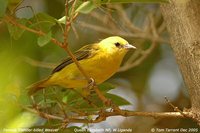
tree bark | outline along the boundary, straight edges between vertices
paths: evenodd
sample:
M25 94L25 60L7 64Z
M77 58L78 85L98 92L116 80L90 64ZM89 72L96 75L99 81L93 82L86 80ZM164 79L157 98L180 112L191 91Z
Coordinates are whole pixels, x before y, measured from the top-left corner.
M161 6L161 10L165 20L170 37L171 46L174 52L177 62L182 73L183 78L186 85L188 89L191 100L191 110L195 115L199 122L200 114L200 0L170 0L170 4L162 4Z

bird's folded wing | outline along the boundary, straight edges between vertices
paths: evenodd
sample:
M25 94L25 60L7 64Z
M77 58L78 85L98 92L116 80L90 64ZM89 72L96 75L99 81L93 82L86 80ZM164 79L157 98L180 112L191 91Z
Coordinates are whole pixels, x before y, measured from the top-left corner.
M95 55L98 49L98 48L97 44L92 44L94 45L87 45L83 47L74 53L74 55L78 61L90 58ZM60 65L59 65L55 68L53 69L52 74L53 74L61 70L68 65L72 63L73 63L73 61L71 57L66 58Z

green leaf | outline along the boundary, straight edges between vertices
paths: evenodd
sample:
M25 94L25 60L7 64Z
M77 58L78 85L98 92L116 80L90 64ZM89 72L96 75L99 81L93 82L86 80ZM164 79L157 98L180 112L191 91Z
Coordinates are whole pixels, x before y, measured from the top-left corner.
M102 0L101 3L101 4L114 3L130 3L134 2L143 3L161 3L165 2L165 3L170 1L168 0Z
M106 92L105 96L113 101L116 105L120 106L125 105L130 105L130 102L129 102L125 99L119 96L113 94L107 93Z
M66 16L64 16L56 21L59 23L64 24L66 23Z
M64 96L62 100L62 102L67 103L68 101L68 97L66 96Z
M37 41L39 46L41 47L46 45L46 44L50 42L52 34L51 33L50 31L49 33L44 36L40 36Z
M8 3L8 1L6 0L0 0L0 17L3 17L5 13Z
M98 6L98 3L96 3L92 1L87 1L85 2L84 2L77 8L75 12L78 12L86 14L90 12Z
M106 83L103 83L99 85L98 86L100 90L100 91L104 92L108 92L110 90L114 89L116 87L112 84L107 82L108 83L104 82Z
M25 30L16 26L9 23L7 23L8 29L8 30L10 34L13 39L17 40L21 37ZM17 22L18 23L24 25L26 25L28 21L27 19L23 18L24 19L20 19L16 20Z
M53 26L55 25L57 21L56 22L56 18L53 17L48 15L48 14L43 13L39 13L32 18L29 20L34 24L30 25L30 28L39 29L46 33L47 33L51 30L52 26Z

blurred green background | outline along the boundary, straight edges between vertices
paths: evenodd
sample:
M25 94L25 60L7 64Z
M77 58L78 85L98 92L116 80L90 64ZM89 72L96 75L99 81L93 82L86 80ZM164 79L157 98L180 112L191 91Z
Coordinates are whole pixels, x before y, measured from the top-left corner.
M143 32L151 36L153 33L147 30L151 25L149 19L152 15L156 29L161 30L159 37L167 41L158 41L154 49L137 65L125 71L116 73L112 78L107 81L115 86L115 89L111 90L110 93L116 94L130 102L131 104L126 106L122 106L122 108L138 111L155 111L159 112L172 111L174 110L166 104L164 97L167 96L171 101L175 105L181 109L190 107L190 103L187 90L184 85L183 81L169 44L169 36L163 23L163 20L159 8L159 4L146 4L133 3L131 4L114 4L104 5L93 10L87 14L80 14L72 24L69 36L70 49L74 51L87 44L93 43L112 35L120 35L138 48L136 55L140 59L141 52L149 48L152 44L151 38L138 36L137 31L132 31L125 19L128 19L133 24ZM45 125L47 121L21 108L21 105L26 105L30 104L30 100L28 96L25 88L29 85L47 76L51 73L51 65L47 65L43 67L38 66L38 61L44 63L57 64L63 60L67 56L64 50L50 42L46 45L42 47L38 46L37 36L32 33L25 31L18 40L13 39L8 30L9 25L1 21L0 28L0 88L0 128L4 133L5 129L13 128L38 126ZM104 122L96 124L85 125L79 124L73 124L68 126L73 126L101 128L111 127L112 128L132 128L135 133L149 133L151 128L177 128L182 127L186 128L193 127L197 127L196 123L186 119L167 118L163 119L158 119L142 117L122 117L110 117ZM20 6L21 7L31 6L33 11L29 8L22 8L16 11L16 16L20 18L31 18L36 14L41 12L46 13L51 16L58 19L64 15L64 0L24 0ZM61 31L58 25L52 28L52 33L57 39L62 39ZM124 64L134 54L129 52L125 59ZM125 18L120 14L122 11L126 14Z

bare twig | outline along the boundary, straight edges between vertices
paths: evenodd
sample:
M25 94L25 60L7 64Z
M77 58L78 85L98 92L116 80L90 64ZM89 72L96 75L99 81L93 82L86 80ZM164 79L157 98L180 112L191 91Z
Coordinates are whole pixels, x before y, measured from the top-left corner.
M166 29L166 25L165 22L162 22L162 23L158 29L158 33L160 34Z
M96 116L96 118L92 120L88 120L88 119L82 116L82 118L70 116L67 118L69 123L98 123L102 121L106 120L107 117L116 116L122 116L126 117L133 116L153 117L154 118L186 118L185 115L191 115L191 113L189 112L183 112L183 114L179 112L142 112L136 111L120 110L121 111L105 112L106 111L100 112L102 111L95 113L95 112L87 114L84 115L86 116L90 115L92 116ZM65 119L62 117L49 114L45 113L42 113L30 108L26 107L21 107L28 111L33 113L38 114L42 117L46 119L52 119L59 120L63 122Z
M183 116L185 117L183 118L190 118L194 121L198 123L199 126L200 124L200 120L197 115L195 111L194 113L193 110L189 109L184 109L184 111L181 110L177 107L172 104L169 99L165 96L166 103L173 108L174 111L178 112ZM187 112L189 113L184 113Z
M187 117L189 117L182 112L184 111L182 111L177 107L172 104L166 96L165 95L165 99L168 105L170 105L174 110L174 111L178 112L184 116Z
M133 22L131 22L131 21L128 17L125 11L122 6L123 5L116 5L114 6L116 10L117 8L117 13L119 14L121 21L122 19L125 24L123 25L126 25L128 28L127 29L132 31L133 33L136 32L144 32L142 30L133 24Z

